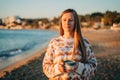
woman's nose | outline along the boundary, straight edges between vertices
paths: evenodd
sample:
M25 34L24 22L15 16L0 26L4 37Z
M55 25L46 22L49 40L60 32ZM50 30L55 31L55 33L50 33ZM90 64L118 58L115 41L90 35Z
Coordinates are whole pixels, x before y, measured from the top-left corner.
M69 25L71 23L68 21L66 21L66 24Z

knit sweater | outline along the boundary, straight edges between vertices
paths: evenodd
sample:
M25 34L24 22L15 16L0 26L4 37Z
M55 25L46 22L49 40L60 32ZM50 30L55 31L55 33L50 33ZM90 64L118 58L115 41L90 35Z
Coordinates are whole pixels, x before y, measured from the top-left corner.
M83 63L79 62L82 56L81 55L81 51L77 50L76 49L75 54L72 54L73 50L74 40L74 38L69 38L71 39L63 38L62 36L58 36L60 37L53 38L50 42L47 49L46 53L44 57L42 67L43 65L43 71L50 80L89 80L89 77L92 75L94 75L96 70L97 64L96 57L95 59L94 54L91 49L91 45L89 43L87 39L84 39L84 43L86 48L87 54L87 62L89 63ZM66 60L71 60L77 62L78 62L78 66L76 70L71 72L62 72L60 71L58 66L59 66L61 62L65 61Z

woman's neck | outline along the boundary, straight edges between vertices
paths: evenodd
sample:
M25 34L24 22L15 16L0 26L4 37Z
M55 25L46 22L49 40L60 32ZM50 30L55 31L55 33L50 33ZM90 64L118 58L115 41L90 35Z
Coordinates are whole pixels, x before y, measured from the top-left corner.
M63 37L66 38L73 38L74 37L73 33L64 33Z

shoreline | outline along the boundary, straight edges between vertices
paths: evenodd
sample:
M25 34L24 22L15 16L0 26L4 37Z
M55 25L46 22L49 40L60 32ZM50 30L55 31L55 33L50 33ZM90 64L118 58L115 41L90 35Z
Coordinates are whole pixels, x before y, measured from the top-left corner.
M18 68L23 65L26 65L29 61L33 60L38 57L42 55L46 50L46 47L41 49L40 50L29 57L26 58L21 60L22 61L19 61L8 66L0 70L0 77L4 76L6 71L10 72L16 68Z
M120 79L120 74L118 74L120 70L120 63L119 65L120 59L120 41L120 34L119 36L120 31L104 30L84 30L83 28L82 32L83 36L87 38L89 41L91 45L95 56L97 60L99 66L97 67L98 69L96 73L94 78L92 79L98 80L107 79L116 80ZM45 75L42 68L42 62L46 48L45 50L46 45L45 47L42 47L42 49L38 49L38 51L33 54L34 55L28 57L25 59L20 61L13 65L11 65L8 67L7 67L1 71L0 72L0 79L5 80L11 79L14 80L18 79L19 80L42 80L48 80L47 76L45 76ZM23 65L25 66L22 66Z

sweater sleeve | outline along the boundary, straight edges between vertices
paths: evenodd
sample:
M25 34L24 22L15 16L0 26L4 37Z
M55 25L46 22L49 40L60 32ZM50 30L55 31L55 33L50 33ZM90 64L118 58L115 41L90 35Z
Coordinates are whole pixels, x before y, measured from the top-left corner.
M87 54L87 62L89 63L83 63L79 62L79 65L76 71L78 71L76 72L84 76L88 77L95 74L97 66L97 61L91 48L91 46L88 41L88 40L85 39L85 43Z
M43 71L48 78L54 77L55 76L61 73L58 68L58 65L60 65L56 63L55 65L53 62L54 46L53 41L54 40L51 40L49 44L46 52L44 57L42 65L43 69Z

